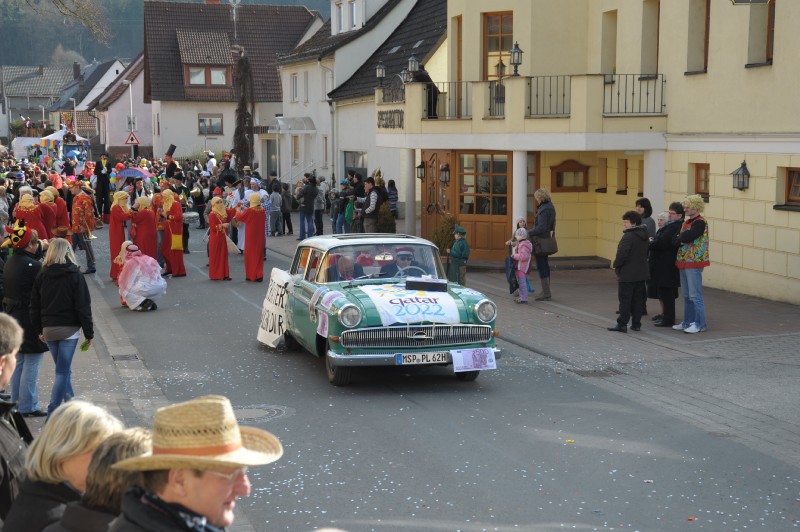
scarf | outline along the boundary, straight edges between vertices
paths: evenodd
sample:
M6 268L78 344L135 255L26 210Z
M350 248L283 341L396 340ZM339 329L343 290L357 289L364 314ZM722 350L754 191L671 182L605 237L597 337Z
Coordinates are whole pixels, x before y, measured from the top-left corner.
M215 197L212 201L212 206L211 211L216 214L219 219L223 223L227 221L227 212L223 201L220 197Z
M128 205L129 196L127 192L122 191L116 192L113 196L113 200L115 205L119 206L126 214L129 210Z
M257 193L254 193L250 194L249 198L250 208L259 206L260 202L260 195Z
M169 212L174 202L174 194L171 190L167 189L167 190L162 191L161 196L162 194L162 202L163 210L165 214Z

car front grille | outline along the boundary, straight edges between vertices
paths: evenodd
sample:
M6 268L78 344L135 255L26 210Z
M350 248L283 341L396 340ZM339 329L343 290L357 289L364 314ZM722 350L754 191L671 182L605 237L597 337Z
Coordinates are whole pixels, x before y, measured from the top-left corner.
M341 345L345 348L423 348L488 342L492 336L491 326L486 325L417 325L413 326L399 326L350 330L343 332L341 336Z

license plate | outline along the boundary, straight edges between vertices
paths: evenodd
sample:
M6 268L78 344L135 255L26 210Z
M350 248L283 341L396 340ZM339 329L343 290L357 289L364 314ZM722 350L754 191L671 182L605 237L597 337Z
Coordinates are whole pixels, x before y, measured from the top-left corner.
M450 362L450 352L433 352L431 353L411 353L405 354L399 353L396 355L397 365L403 365L435 364Z

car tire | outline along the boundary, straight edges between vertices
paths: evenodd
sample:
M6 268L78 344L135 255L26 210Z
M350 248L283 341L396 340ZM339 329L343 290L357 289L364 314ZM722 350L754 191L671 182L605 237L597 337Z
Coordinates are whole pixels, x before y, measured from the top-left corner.
M301 347L298 341L287 331L285 331L283 336L285 345L288 350L293 351L299 350Z
M468 382L475 381L479 375L481 371L467 371L465 372L459 372L455 373L457 380L464 382Z
M347 386L350 384L352 376L352 367L346 366L334 366L331 362L330 358L327 354L327 348L324 357L326 372L329 382L335 386ZM326 342L326 348L328 347Z

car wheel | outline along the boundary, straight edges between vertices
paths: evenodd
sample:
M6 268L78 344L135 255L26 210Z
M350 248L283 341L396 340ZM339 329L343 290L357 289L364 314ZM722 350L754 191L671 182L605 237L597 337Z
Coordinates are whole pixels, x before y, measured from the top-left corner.
M476 380L481 371L467 371L465 372L459 372L455 373L457 380L465 382L470 382Z
M297 340L287 331L283 334L285 346L289 350L294 351L299 350L301 346Z
M326 369L326 371L329 382L335 386L346 386L350 384L352 375L352 367L346 366L336 366L331 363L331 359L327 354L327 350L324 358Z

